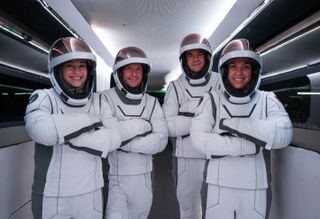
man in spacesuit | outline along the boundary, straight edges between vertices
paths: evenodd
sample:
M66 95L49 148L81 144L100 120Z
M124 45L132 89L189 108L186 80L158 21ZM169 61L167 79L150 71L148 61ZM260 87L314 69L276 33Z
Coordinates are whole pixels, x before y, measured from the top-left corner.
M32 188L32 211L35 219L48 218L56 218L101 219L103 210L102 201L102 194L103 180L101 158L106 157L109 151L113 151L121 145L121 137L117 130L107 127L117 122L112 116L111 110L105 99L93 92L94 74L96 63L95 57L88 46L82 41L72 37L57 39L50 48L48 61L49 75L53 88L49 89L37 90L31 95L26 111L25 121L28 134L35 142L35 165L34 180Z
M205 165L205 156L197 151L192 147L189 134L190 130L191 120L194 115L195 110L201 96L206 92L217 89L219 85L219 75L211 71L212 61L212 51L208 40L197 34L193 33L186 36L182 41L180 47L180 59L182 71L183 72L177 80L170 82L164 100L163 109L168 125L170 138L172 137L174 148L174 156L178 159L174 159L176 170L174 170L177 187L177 196L179 204L180 214L180 218L189 218L196 219L201 218L201 202L200 192L203 180L203 173Z
M108 158L110 166L109 173L109 190L106 214L106 219L146 219L150 211L153 197L152 190L151 174L153 167L152 155L162 151L167 144L168 138L168 131L161 107L157 99L145 93L150 69L150 63L145 53L140 49L136 47L127 47L120 50L116 56L113 71L113 75L116 86L111 89L103 92L111 106L113 114L118 120L119 125L120 124L127 128L119 128L123 141L120 148L116 151L109 154ZM135 136L128 136L129 132Z
M222 84L221 90L205 94L199 104L191 125L191 140L195 149L206 155L209 162L206 173L206 182L207 188L204 202L205 218L244 219L259 219L266 218L267 210L266 191L270 183L267 178L267 162L264 156L268 150L286 147L291 142L292 134L292 125L287 113L273 92L264 92L258 90L260 82L262 63L259 54L251 49L247 39L236 39L227 44L223 51L219 61L219 68Z

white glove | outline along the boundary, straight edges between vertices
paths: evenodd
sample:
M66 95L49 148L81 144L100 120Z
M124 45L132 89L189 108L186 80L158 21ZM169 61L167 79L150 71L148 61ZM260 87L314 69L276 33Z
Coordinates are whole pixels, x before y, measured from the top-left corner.
M151 123L143 119L131 119L129 120L119 121L119 130L121 137L122 142L132 139L138 135L141 135L149 132L152 131Z
M100 156L104 158L106 157L109 151L113 151L120 147L120 137L119 133L115 130L114 130L102 128L100 129L84 133L79 136L75 138L70 140L70 142L74 148L74 149L81 150L85 151L89 153L92 152L92 154ZM85 150L88 149L88 148L93 150Z
M192 100L194 101L189 101L185 103L179 108L179 112L185 112L194 113L198 104L198 100Z

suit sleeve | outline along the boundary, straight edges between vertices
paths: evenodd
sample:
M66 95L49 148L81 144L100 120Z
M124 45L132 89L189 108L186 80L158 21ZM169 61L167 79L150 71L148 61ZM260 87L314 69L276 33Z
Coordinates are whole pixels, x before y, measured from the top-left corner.
M105 118L109 118L105 121L103 121L104 125L113 129L116 129L120 135L121 139L121 145L125 144L137 136L141 135L145 135L147 133L151 131L151 125L149 122L139 118L138 119L134 118L133 118L129 120L120 120L116 117L114 109L115 106L113 105L112 99L108 93L107 92L103 92L103 99L110 110L112 119L110 119L110 115L106 116L102 116Z
M140 153L147 154L154 154L163 151L167 144L168 138L168 130L166 122L164 118L163 112L158 101L156 99L155 101L154 110L150 119L150 123L152 127L152 131L143 136L138 136L133 139L121 148L124 150L127 151Z
M51 100L47 92L39 90L34 92L30 98L30 102L27 107L25 119L27 132L33 140L41 144L49 146L57 144L67 144L75 146L76 148L85 150L86 148L95 149L106 145L106 131L98 130L103 128L103 124L98 117L100 116L89 113L54 114L53 109L53 100ZM86 151L90 152L93 150L88 150ZM113 136L116 138L117 134ZM70 141L74 143L73 145Z
M167 92L164 99L163 108L164 115L167 122L170 137L175 137L184 136L190 134L190 129L192 116L191 115L187 116L187 114L182 115L181 112L179 116L179 109L180 107L178 101L177 93L175 89L174 88L173 82L172 81L169 85Z
M191 129L190 133L192 145L194 147L203 154L205 154L207 158L211 158L213 156L225 156L229 155L234 156L240 156L250 154L255 154L257 149L255 144L245 139L236 136L228 135L222 133L218 133L214 128L216 124L215 118L213 116L213 107L217 107L211 101L208 93L205 93L195 113L195 116L192 120Z
M99 118L102 122L102 126L95 129L91 131L86 132L75 138L70 140L71 141L67 144L71 147L77 150L81 150L105 158L109 152L113 151L120 147L121 141L121 137L119 131L117 127L117 121L115 117L113 117L111 109L106 99L102 96L103 97L101 101L100 112Z
M227 130L232 133L238 136L241 136L268 150L282 148L290 144L292 137L292 125L288 115L283 106L276 97L274 93L269 92L267 96L267 112L266 119L237 118L226 119L222 121L220 125L222 129Z
M52 113L52 106L49 97L45 91L41 90L35 90L30 97L29 102L26 109L26 114L24 118L27 132L31 139L41 144L50 146L58 143L59 136L55 125Z

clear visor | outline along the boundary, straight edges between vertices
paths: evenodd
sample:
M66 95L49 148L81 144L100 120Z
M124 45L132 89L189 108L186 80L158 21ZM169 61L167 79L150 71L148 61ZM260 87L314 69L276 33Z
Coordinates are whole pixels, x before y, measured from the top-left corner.
M205 38L198 34L190 34L183 39L180 46L180 57L185 51L193 49L201 49L207 51L211 56L212 52L211 47L209 41Z
M66 61L74 59L85 59L93 61L93 67L95 67L96 59L95 55L94 55L89 47L82 41L76 38L70 37L66 38L65 38L57 40L53 45L50 50L49 58L48 63L49 70L50 70L54 67Z

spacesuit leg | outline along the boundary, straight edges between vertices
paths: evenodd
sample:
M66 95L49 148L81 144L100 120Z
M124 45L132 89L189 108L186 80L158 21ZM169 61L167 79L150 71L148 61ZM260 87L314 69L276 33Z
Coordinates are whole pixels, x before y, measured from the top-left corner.
M146 173L140 175L132 176L132 178L131 182L133 186L132 188L133 188L130 193L129 201L128 206L129 204L128 210L130 217L130 219L147 219L151 209L153 193L152 192L151 173Z
M43 197L42 218L63 219L72 219L70 218L85 219L89 218L96 219L102 219L102 192L100 189L95 191L81 195L68 197Z
M125 181L122 180L122 176L110 175L109 176L109 188L107 206L106 213L106 219L127 219L129 218L127 206L127 195L125 185L126 187Z
M178 158L177 161L178 162L177 167L177 196L179 204L180 212L180 218L185 219L196 219L201 218L202 211L201 208L201 196L200 192L203 181L203 173L205 165L205 159Z
M257 190L240 190L240 194L239 209L237 212L237 219L264 219L266 214L266 190L264 189L261 189Z
M235 219L236 201L236 194L234 190L210 184L208 184L207 199L205 214L205 219L216 218L231 219Z
M211 218L236 219L265 219L266 203L266 189L257 190L237 189L221 187L209 184L208 187L206 218L210 219Z
M152 201L151 173L147 173L145 174L136 175L114 176L109 176L109 194L108 198L106 214L108 219L146 219L151 209Z

